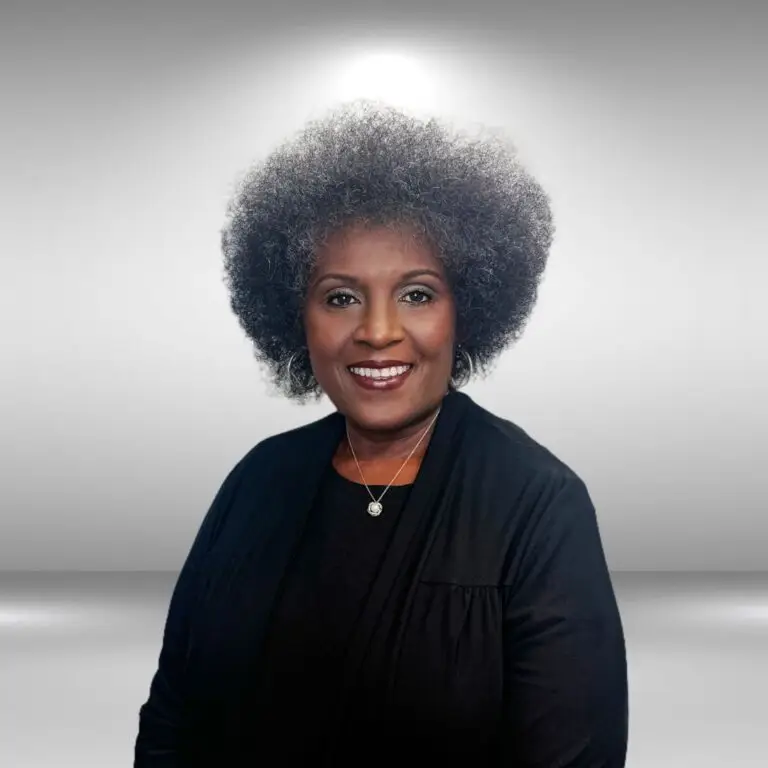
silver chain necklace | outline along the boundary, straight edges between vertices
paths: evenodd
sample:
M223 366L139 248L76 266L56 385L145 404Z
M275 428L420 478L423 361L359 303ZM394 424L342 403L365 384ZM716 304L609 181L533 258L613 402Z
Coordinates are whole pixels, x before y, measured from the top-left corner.
M366 482L361 468L354 451L349 434L348 424L346 430L348 443L363 482L372 500L368 505L367 510L369 514L374 517L380 516L384 509L380 501L395 481L419 446L436 420L442 408L438 408L437 412L431 421L405 461L378 499L375 498Z

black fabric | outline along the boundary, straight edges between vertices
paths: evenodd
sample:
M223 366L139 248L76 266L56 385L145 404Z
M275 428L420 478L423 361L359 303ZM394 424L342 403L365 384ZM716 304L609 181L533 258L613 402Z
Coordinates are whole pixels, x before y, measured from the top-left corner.
M338 704L339 682L342 678L346 652L353 629L364 605L411 486L371 486L371 491L377 499L383 495L384 512L377 518L366 513L370 497L364 486L341 477L331 465L325 477L303 533L295 560L288 572L272 622L267 647L269 669L262 694L270 704L264 716L265 732L275 738L274 748L283 758L320 760L325 756L332 723L333 705ZM285 739L282 732L286 723L294 723L294 738Z
M329 667L328 699L311 695L309 705L300 704L301 676L285 677L291 653L279 643L285 632L297 575L310 563L305 557L332 456L344 434L344 417L336 412L302 428L271 437L255 446L227 476L206 516L179 577L171 600L158 666L140 714L134 765L138 768L157 766L257 765L278 762L304 731L323 734L323 756L296 758L297 764L339 766L425 759L522 768L623 768L628 734L628 688L624 636L591 498L577 474L513 423L488 412L460 391L447 394L417 477L396 519L372 521L393 524L380 558L356 594L348 593L350 611L323 641L341 650Z

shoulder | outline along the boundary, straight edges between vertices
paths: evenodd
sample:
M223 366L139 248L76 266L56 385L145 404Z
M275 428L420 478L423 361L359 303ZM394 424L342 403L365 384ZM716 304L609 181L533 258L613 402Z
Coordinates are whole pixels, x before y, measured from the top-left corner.
M504 553L503 584L516 584L523 575L557 567L559 558L571 559L592 557L592 564L603 568L602 546L595 506L586 484L578 472L517 424L481 408L476 408L472 425L474 437L482 447L482 460L491 466L495 495L499 500L498 513L487 517Z
M258 453L262 456L271 455L290 454L298 450L311 447L327 439L338 431L338 426L343 420L338 412L332 412L325 416L315 420L287 430L274 434L263 439L254 447L253 451Z
M241 475L252 475L258 471L260 474L273 472L283 466L288 466L311 457L318 447L332 440L337 431L340 418L338 412L334 412L311 422L265 437L250 448L238 462L232 472Z
M455 451L456 463L451 465L451 494L440 546L436 546L428 575L430 580L464 584L508 584L534 562L544 543L561 539L569 529L589 523L591 514L586 488L577 473L550 449L515 422L491 412L473 402L466 411L460 439Z
M568 483L580 483L581 479L576 471L550 449L540 442L518 424L510 419L504 418L473 402L468 421L467 437L485 463L504 473L534 477L548 481L560 487Z
M495 512L487 517L500 531L515 530L513 547L523 546L523 542L537 540L542 536L553 537L572 535L575 530L591 531L596 523L596 512L590 491L579 472L516 423L482 408L473 408L470 430L470 452L468 476L478 497L494 500Z
M594 507L587 486L576 471L552 451L515 422L474 404L469 408L460 450L461 462L457 475L461 480L463 498L467 499L457 514L468 518L475 527L484 530L483 539L490 547L498 545L501 551L513 551L525 546L524 542L533 540L558 528L564 530L574 526L593 525Z

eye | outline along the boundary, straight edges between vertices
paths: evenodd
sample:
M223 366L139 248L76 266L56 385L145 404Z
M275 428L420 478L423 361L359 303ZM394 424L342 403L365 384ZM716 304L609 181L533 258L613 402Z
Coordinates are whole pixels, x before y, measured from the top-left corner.
M404 296L409 298L407 303L420 304L425 304L431 302L434 298L431 293L423 289L413 289L404 294Z
M336 307L343 307L348 306L350 302L347 302L346 299L350 299L355 300L355 297L350 293L343 291L336 291L328 296L326 304ZM335 299L340 299L340 302L336 302Z

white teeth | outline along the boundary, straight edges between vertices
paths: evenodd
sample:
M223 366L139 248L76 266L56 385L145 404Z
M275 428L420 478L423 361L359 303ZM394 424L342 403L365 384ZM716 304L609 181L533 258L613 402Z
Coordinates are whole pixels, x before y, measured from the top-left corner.
M379 369L350 367L350 371L360 376L377 379L386 379L401 375L410 369L410 365Z

